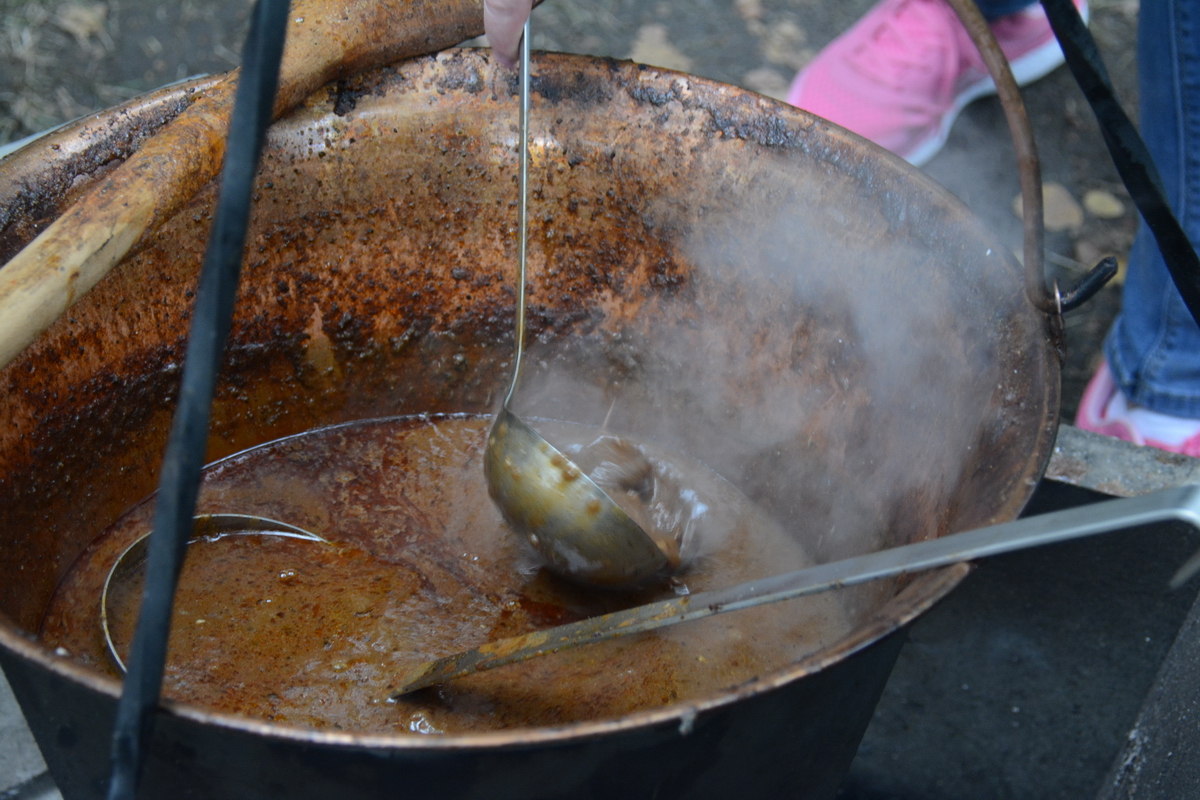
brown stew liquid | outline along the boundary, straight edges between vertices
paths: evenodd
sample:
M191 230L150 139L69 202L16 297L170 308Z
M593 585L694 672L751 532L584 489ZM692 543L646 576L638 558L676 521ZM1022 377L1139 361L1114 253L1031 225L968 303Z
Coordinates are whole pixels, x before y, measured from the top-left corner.
M175 603L164 695L206 707L296 725L358 732L431 734L556 725L607 718L710 695L786 665L843 637L850 627L834 596L816 596L730 614L564 652L461 679L391 703L386 699L397 677L420 662L495 640L690 591L703 591L810 565L801 545L724 480L694 461L670 453L670 464L691 485L707 510L694 552L675 585L621 593L578 587L538 570L527 547L507 530L488 497L480 460L491 418L476 416L423 416L363 422L322 429L270 443L215 463L205 471L198 512L256 514L295 525L326 537L333 545L266 536L228 536L190 546ZM153 498L132 508L88 547L57 589L42 623L43 642L116 676L119 672L106 650L98 612L104 579L122 551L152 526ZM124 658L135 622L141 581L126 581L109 591L110 628ZM592 441L596 430L563 423L538 423L539 431L556 443Z

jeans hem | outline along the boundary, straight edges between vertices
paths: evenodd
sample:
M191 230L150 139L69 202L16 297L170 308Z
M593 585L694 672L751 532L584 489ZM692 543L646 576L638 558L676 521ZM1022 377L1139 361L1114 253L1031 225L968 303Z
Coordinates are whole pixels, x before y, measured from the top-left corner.
M1137 371L1129 368L1120 355L1120 348L1115 344L1116 335L1109 337L1104 349L1105 357L1115 383L1129 403L1161 414L1192 419L1200 419L1200 393L1180 393L1174 381L1161 383L1151 378L1139 375Z

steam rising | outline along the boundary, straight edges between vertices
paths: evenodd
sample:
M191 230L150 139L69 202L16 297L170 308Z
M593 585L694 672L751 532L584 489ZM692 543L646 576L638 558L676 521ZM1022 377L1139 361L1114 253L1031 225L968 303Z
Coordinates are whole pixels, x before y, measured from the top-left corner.
M980 442L994 433L994 396L1004 388L985 320L962 319L955 314L964 293L995 291L987 274L952 281L938 261L955 260L953 242L928 244L896 233L881 219L878 230L863 230L837 218L837 210L783 205L731 210L697 224L678 257L695 267L684 289L615 318L567 350L544 350L521 392L519 413L598 425L615 401L609 431L698 458L755 500L822 562L944 532L949 505L966 469L974 469ZM996 255L997 271L1008 266Z

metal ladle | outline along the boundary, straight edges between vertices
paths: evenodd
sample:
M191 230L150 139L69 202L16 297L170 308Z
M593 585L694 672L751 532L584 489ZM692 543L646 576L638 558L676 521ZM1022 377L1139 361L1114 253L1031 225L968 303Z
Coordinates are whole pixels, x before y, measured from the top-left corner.
M328 540L318 535L289 524L259 516L235 514L206 514L194 516L193 538L189 540L189 545L200 540L239 535L253 535L303 539L317 543L330 544ZM130 544L119 556L106 577L102 592L100 609L101 623L108 652L123 673L127 670L113 639L109 623L108 600L111 588L130 579L135 571L146 561L150 533L146 533Z
M514 366L510 386L489 434L484 455L484 472L490 495L507 523L543 555L552 571L581 583L612 588L635 587L667 573L670 561L656 543L621 507L574 463L512 412L510 404L518 383L524 345L527 238L528 130L530 67L530 26L527 20L520 48L519 241L519 259Z
M401 679L389 699L395 700L409 692L459 677L567 649L736 610L758 606L843 587L1071 539L1171 520L1180 521L1200 530L1200 485L1162 490L1145 496L1110 501L1036 516L876 552L768 578L637 607L494 642L417 666ZM1175 589L1200 570L1200 553L1178 570L1169 585Z

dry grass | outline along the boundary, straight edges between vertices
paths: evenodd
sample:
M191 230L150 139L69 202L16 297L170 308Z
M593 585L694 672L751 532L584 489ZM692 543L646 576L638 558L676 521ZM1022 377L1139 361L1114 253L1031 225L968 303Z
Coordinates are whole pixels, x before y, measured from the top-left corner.
M108 27L108 6L104 3L55 3L38 0L20 3L4 0L0 40L0 70L8 77L0 91L0 140L18 138L44 129L87 112L97 106L130 96L135 92L104 85L95 80L86 80L94 68L115 45ZM84 80L63 80L78 71Z
M185 0L173 4L140 0L0 0L0 117L0 143L18 139L189 75L222 71L236 65L250 0Z

